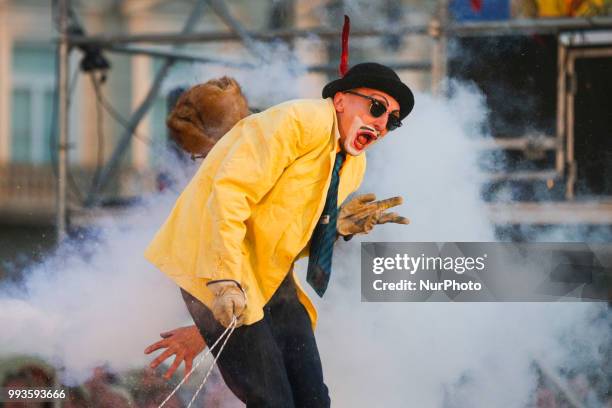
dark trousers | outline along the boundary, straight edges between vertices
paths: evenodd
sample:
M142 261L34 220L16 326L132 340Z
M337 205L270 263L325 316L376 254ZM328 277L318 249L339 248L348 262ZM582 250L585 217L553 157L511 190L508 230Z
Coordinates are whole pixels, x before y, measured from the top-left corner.
M330 401L327 388L323 380L322 367L310 320L305 308L298 300L293 276L289 274L264 308L264 318L255 324L241 326L234 331L217 362L218 367L227 385L237 397L247 404L247 408L266 407L275 408L330 407ZM211 311L205 305L185 291L181 290L184 299L189 311L207 344L212 345L225 329L214 319ZM220 348L221 341L213 352L215 356Z

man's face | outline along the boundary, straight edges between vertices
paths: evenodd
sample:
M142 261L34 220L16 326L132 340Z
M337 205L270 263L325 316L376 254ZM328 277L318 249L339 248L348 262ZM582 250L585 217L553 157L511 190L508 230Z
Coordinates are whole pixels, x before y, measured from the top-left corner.
M340 144L343 150L350 155L357 156L369 148L388 133L387 126L388 115L394 115L399 118L399 103L387 93L371 88L356 88L349 91L336 93L333 99L338 119L340 138ZM386 112L378 117L372 116L371 109L372 101L368 98L374 98L386 107Z

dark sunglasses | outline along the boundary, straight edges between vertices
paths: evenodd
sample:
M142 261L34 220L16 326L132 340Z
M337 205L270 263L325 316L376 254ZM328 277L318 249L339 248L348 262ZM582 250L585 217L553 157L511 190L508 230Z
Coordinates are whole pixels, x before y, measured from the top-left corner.
M387 112L387 108L382 102L375 98L370 96L366 95L353 91L345 91L345 93L351 94L365 98L371 101L370 110L370 114L374 117L378 118ZM401 120L397 116L390 113L388 116L386 127L388 131L392 131L402 126Z

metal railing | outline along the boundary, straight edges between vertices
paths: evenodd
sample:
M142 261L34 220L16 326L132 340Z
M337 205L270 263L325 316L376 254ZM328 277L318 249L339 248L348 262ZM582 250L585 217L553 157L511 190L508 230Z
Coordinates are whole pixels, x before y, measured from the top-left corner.
M0 223L9 224L38 225L53 225L57 208L57 177L51 164L5 163L0 165ZM121 198L137 196L153 189L155 184L153 176L150 171L142 171L132 167L122 167L114 184L109 190L109 196L116 198ZM67 204L69 211L81 211L86 188L91 184L95 168L69 167Z

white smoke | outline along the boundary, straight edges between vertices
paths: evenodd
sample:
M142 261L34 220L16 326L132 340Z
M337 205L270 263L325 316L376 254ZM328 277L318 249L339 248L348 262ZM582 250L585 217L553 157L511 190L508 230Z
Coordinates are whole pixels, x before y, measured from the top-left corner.
M558 369L574 351L560 341L572 331L577 345L590 352L588 359L598 361L598 347L611 339L597 327L586 324L595 306L587 304L433 303L362 303L360 299L359 239L337 245L333 278L325 299L319 302L320 320L316 334L334 406L521 407L528 405L536 383L532 363L535 357ZM146 365L151 359L141 351L156 339L159 332L186 324L188 316L176 286L142 258L144 249L169 212L177 193L166 193L117 218L102 220L98 226L103 235L93 241L60 248L57 254L27 273L21 285L0 290L0 354L21 353L38 354L63 369L67 379L84 380L94 367L103 363L118 371ZM489 241L495 238L478 195L479 181L469 138L487 114L480 95L470 88L459 88L452 100L441 100L419 93L414 111L401 129L373 148L362 192L376 192L380 198L401 194L406 202L397 210L413 220L409 226L385 225L366 238L372 241ZM286 70L284 52L265 69L234 72L251 100L267 104L296 96L294 82L304 70ZM211 69L197 78L202 81L227 72Z
M532 404L536 381L534 359L556 368L568 364L576 350L562 345L561 339L574 336L575 346L589 351L580 357L595 363L605 360L600 347L610 341L610 334L605 322L597 327L589 324L591 315L598 310L606 312L605 306L579 303L361 303L359 239L336 245L334 276L324 299L319 302L320 320L316 335L323 359L326 378L337 406L500 407L523 407ZM493 229L486 217L485 207L479 196L479 180L475 163L476 155L469 145L486 114L482 97L473 88L459 86L450 101L437 100L427 95L417 95L415 109L401 129L391 134L369 154L368 170L361 192L376 192L379 198L401 195L406 201L396 210L412 220L409 226L382 225L363 241L494 241Z
M249 102L249 106L261 109L290 99L304 97L304 90L300 82L304 77L307 71L305 65L297 59L295 52L289 49L287 45L281 42L277 42L264 46L260 43L256 43L255 47L262 59L255 63L246 51L239 54L245 59L240 62L253 63L257 65L257 69L246 69L227 67L216 65L196 65L182 66L183 70L175 70L164 83L163 89L167 91L179 86L189 86L223 76L231 76L237 80ZM316 39L311 39L308 47L315 47L318 42Z
M143 258L144 249L173 203L175 197L157 196L155 207L140 207L121 218L103 220L96 226L103 233L95 242L66 244L52 257L25 274L24 281L17 287L4 288L0 294L0 325L4 328L0 337L0 354L14 353L37 354L64 369L68 381L82 381L90 375L93 367L106 363L118 371L146 364L142 350L166 329L188 321L188 316L182 303L178 289Z

